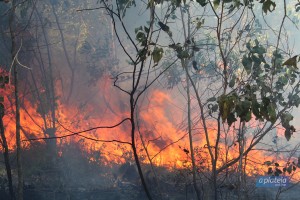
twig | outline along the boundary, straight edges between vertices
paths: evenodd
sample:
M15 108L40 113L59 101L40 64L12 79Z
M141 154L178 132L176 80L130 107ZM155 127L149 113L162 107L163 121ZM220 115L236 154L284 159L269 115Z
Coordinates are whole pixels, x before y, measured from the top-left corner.
M106 140L101 140L95 139L85 136L79 135L81 133L88 132L94 130L108 128L114 128L120 125L126 121L131 119L129 118L125 118L120 122L114 125L110 126L101 126L95 127L80 131L76 132L72 131L64 126L58 121L57 122L61 127L69 132L71 132L71 134L69 134L61 136L48 137L36 138L32 138L22 141L31 141L44 140L55 139L59 139L73 136L78 135L85 138L88 139L96 141L104 141ZM116 140L108 140L112 142L115 141L117 141L121 143L132 144L128 142L124 142Z

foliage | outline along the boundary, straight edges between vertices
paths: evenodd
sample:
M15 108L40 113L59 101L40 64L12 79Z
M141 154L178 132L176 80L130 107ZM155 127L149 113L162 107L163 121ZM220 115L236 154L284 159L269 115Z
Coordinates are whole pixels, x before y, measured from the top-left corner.
M239 117L241 121L250 121L252 114L257 118L255 119L260 121L267 120L274 124L280 115L281 119L281 123L286 130L286 136L289 141L290 136L295 130L288 124L292 119L291 115L286 113L281 113L278 111L280 107L298 107L300 102L298 95L299 85L295 84L295 82L299 76L295 58L289 59L282 64L282 55L274 51L270 60L265 56L266 52L265 48L256 40L253 42L249 41L246 45L248 52L243 56L242 61L243 66L246 72L246 76L250 77L243 79L248 81L246 82L239 82L237 87L239 92L238 94L235 90L229 94L220 96L218 100L220 111L223 121L226 121L230 127L233 122L237 121L236 117ZM288 85L295 85L295 94L290 94L289 100L287 103L283 97ZM233 76L229 84L232 89L236 82L240 81L239 77Z
M134 109L140 106L139 98L146 99L142 94L154 83L159 80L162 86L171 89L187 90L190 85L192 96L192 105L193 133L198 136L197 131L209 133L207 139L203 135L204 145L195 147L197 158L197 172L201 177L213 174L208 180L219 179L221 173L216 170L229 169L233 171L245 164L247 154L253 148L245 141L253 139L253 144L257 144L263 136L275 127L278 122L285 130L285 138L289 141L296 130L292 124L293 116L291 109L300 105L299 74L297 64L300 56L293 54L281 47L281 31L273 31L276 35L266 39L258 36L266 34L262 26L263 21L260 17L253 14L257 9L264 15L274 14L283 3L270 0L255 1L251 0L197 0L193 1L179 0L149 0L148 5L144 5L145 13L150 15L149 21L140 24L128 31L126 19L138 2L133 0L117 0L112 4L107 0L98 1L107 6L109 19L105 17L101 18L101 26L94 28L102 30L94 33L85 25L93 22L87 16L73 18L68 15L75 10L69 11L71 1L61 1L53 0L40 7L42 16L41 27L49 31L48 36L52 37L48 42L46 37L35 41L38 47L43 46L37 42L44 42L49 49L50 43L58 39L56 29L50 19L49 9L54 8L60 18L64 18L74 23L59 23L64 31L68 52L74 51L74 69L87 72L90 77L89 83L95 83L106 74L114 80L113 84L124 92L130 95L131 113L135 115ZM91 164L101 164L102 152L93 152L87 155L82 155L80 150L67 146L64 153L72 156L71 165L83 168ZM296 163L290 163L282 168L278 163L268 163L270 174L279 175L286 172L290 174L295 169ZM179 172L185 184L190 184L190 176L192 172L190 162L191 150L183 149L187 156L184 166L187 170L183 170ZM46 105L50 98L44 91L38 93L39 101L37 110L40 114L45 115L50 113L50 107ZM32 4L24 4L18 15L23 19L28 18ZM73 159L72 151L76 153L81 157L86 157L91 159L84 159L83 164ZM77 172L64 172L69 179L86 172L84 170ZM237 151L232 160L227 159L226 151ZM40 57L35 60L38 64L51 63L50 57L47 63ZM56 158L62 166L66 164L64 158ZM231 163L237 163L240 157L245 159L230 169ZM246 130L253 122L258 124L256 128ZM63 80L60 76L55 77L55 82L61 81L64 89ZM123 60L123 55L127 56L124 62L118 62L117 55ZM81 83L87 80L84 75L80 75ZM204 126L207 121L215 124L208 127ZM1 77L0 82L6 83L6 77ZM295 11L299 12L299 2L295 6ZM80 84L76 84L77 91L81 92ZM61 51L51 52L58 57ZM4 112L4 108L0 108L1 117ZM0 106L2 106L3 97L0 97ZM112 46L115 41L120 43L116 46ZM43 31L36 31L39 37ZM47 92L49 88L42 84ZM245 128L246 137L242 137ZM182 127L186 128L185 120ZM72 31L78 31L78 36ZM41 71L48 67L46 64ZM232 131L232 138L228 131ZM133 130L132 137L136 134ZM131 141L139 141L135 138ZM60 63L59 57L56 61ZM123 50L123 54L118 54ZM114 29L115 33L110 31Z
M288 161L284 166L280 166L280 164L276 162L267 161L263 163L268 167L267 174L270 175L277 176L286 175L286 174L290 175L296 171L297 167L299 168L300 167L299 162L299 157L297 162L293 161Z

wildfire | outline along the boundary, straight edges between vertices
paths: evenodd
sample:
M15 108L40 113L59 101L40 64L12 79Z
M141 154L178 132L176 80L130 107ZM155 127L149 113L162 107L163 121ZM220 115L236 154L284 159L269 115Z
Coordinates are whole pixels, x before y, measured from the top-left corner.
M130 143L130 123L127 121L116 127L112 128L103 128L81 133L68 137L63 137L82 130L100 126L111 126L118 123L123 119L129 116L127 102L121 102L107 85L106 81L100 83L101 88L105 88L102 94L101 103L95 101L91 104L65 104L61 101L57 100L56 115L57 120L56 125L55 136L60 138L55 140L58 148L66 143L81 142L85 151L99 151L106 164L112 163L124 163L128 159L132 159ZM169 94L164 91L156 90L149 92L146 100L138 107L136 115L137 128L136 135L138 153L143 163L152 163L158 166L163 166L170 169L179 168L183 168L191 165L189 143L187 129L182 123L185 119L184 107L174 106L178 104L178 98L174 98ZM43 116L38 111L38 106L34 101L30 101L29 95L24 94L20 96L22 103L20 112L21 116L22 134L23 146L29 148L31 143L30 139L50 137L47 133L47 125L51 124L51 120L47 116ZM4 94L5 114L4 119L5 132L8 142L10 150L15 149L15 139L14 104L13 89L11 86L5 89L1 89L1 94ZM211 170L211 166L210 159L204 133L199 124L195 124L193 134L196 159L198 170ZM250 152L247 157L246 173L249 175L264 174L267 168L263 163L267 160L274 160L274 156L268 156L262 151L256 150ZM220 167L240 154L237 146L231 137L232 144L230 148L225 143L223 137L219 147L220 153L217 166ZM215 129L216 123L208 121L208 133L210 140L214 142L217 134ZM284 158L276 158L280 165L284 166ZM58 150L58 155L62 157L62 152ZM39 142L45 143L45 140L39 140ZM96 158L91 158L92 162Z

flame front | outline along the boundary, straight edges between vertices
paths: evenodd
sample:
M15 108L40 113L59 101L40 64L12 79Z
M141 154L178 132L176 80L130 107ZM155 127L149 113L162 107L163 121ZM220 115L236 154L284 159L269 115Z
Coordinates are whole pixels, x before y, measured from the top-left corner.
M101 80L98 87L102 88L101 96L98 100L91 103L77 105L74 103L65 104L62 100L57 100L56 115L56 144L58 148L57 152L61 157L62 153L59 149L64 145L74 142L80 142L85 151L98 151L101 155L104 163L108 165L112 163L123 163L129 160L133 161L131 150L130 122L126 121L120 125L113 128L101 128L90 131L79 133L82 130L86 130L94 127L111 126L130 116L128 111L129 106L126 101L127 96L121 96L112 89L107 82L109 79ZM170 169L186 168L191 166L191 162L189 145L189 141L186 124L186 106L183 100L170 94L162 90L152 90L142 101L135 114L135 120L137 127L135 134L137 143L138 153L143 163L150 163ZM30 101L29 97L24 94L19 98L22 99L21 117L23 148L30 148L32 142L30 139L46 138L50 136L46 133L45 124L52 123L50 119L44 118L37 112L38 106ZM198 122L193 125L193 137L195 152L197 169L208 172L212 170L211 158L208 150L203 128L198 116L191 116ZM6 110L4 120L5 131L10 150L15 149L15 132L13 87L11 86L2 91L5 95L4 103ZM250 175L265 174L267 168L263 163L267 160L276 160L282 166L285 164L284 157L280 157L274 158L274 156L265 154L263 151L253 150L247 156L246 174ZM234 131L230 130L226 139L221 138L219 148L219 153L217 167L218 168L239 155L239 149L236 141L234 141ZM217 124L213 121L207 121L209 138L212 144L216 141L217 129ZM37 141L44 143L48 141L43 139ZM230 168L237 170L236 164ZM57 91L58 95L62 92ZM95 158L90 157L91 161ZM63 137L67 135L73 136Z

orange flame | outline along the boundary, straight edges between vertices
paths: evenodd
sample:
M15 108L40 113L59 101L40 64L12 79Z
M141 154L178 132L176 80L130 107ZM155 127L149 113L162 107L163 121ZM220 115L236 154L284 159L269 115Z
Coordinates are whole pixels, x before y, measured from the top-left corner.
M138 153L144 163L149 163L149 157L153 164L170 168L183 168L191 165L190 153L188 135L186 129L181 122L184 121L185 115L181 108L175 109L176 100L164 91L154 90L149 93L148 98L148 103L143 102L142 106L138 107L136 116L136 120L138 127L136 133ZM89 129L90 127L113 125L129 116L127 103L119 100L127 97L116 98L117 95L111 88L107 87L106 79L99 84L105 84L103 96L100 104L93 100L91 104L84 104L77 106L71 103L66 105L57 100L58 105L56 110L57 124L56 136L58 137L70 134L69 130L74 131ZM127 121L122 124L114 128L104 128L78 134L68 137L56 140L58 146L68 143L81 141L83 148L87 151L96 150L100 152L105 159L105 163L124 163L127 159L131 159L131 147L127 144L121 144L113 141L120 141L130 143L130 123ZM22 130L22 141L31 138L41 138L48 137L45 131L45 124L52 122L48 117L44 119L37 111L37 105L30 102L28 98L22 96L21 120ZM4 102L6 110L4 118L5 133L11 150L15 149L15 141L14 137L15 133L13 91L13 87L10 86L5 89L1 89L1 94L4 94ZM196 159L199 170L211 170L211 166L210 159L204 133L200 126L196 124L194 127L193 136L196 155ZM246 173L250 175L260 174L264 174L267 168L265 165L260 165L267 160L274 160L273 156L267 156L261 151L251 151L247 157ZM217 165L219 168L228 161L239 156L238 144L236 146L234 141L229 149L223 140L219 147L220 153ZM214 127L218 126L213 122L208 120L208 132L210 140L215 142L217 133ZM278 158L279 165L284 165L284 158ZM23 145L30 148L30 143L24 141ZM57 154L61 155L60 150Z

